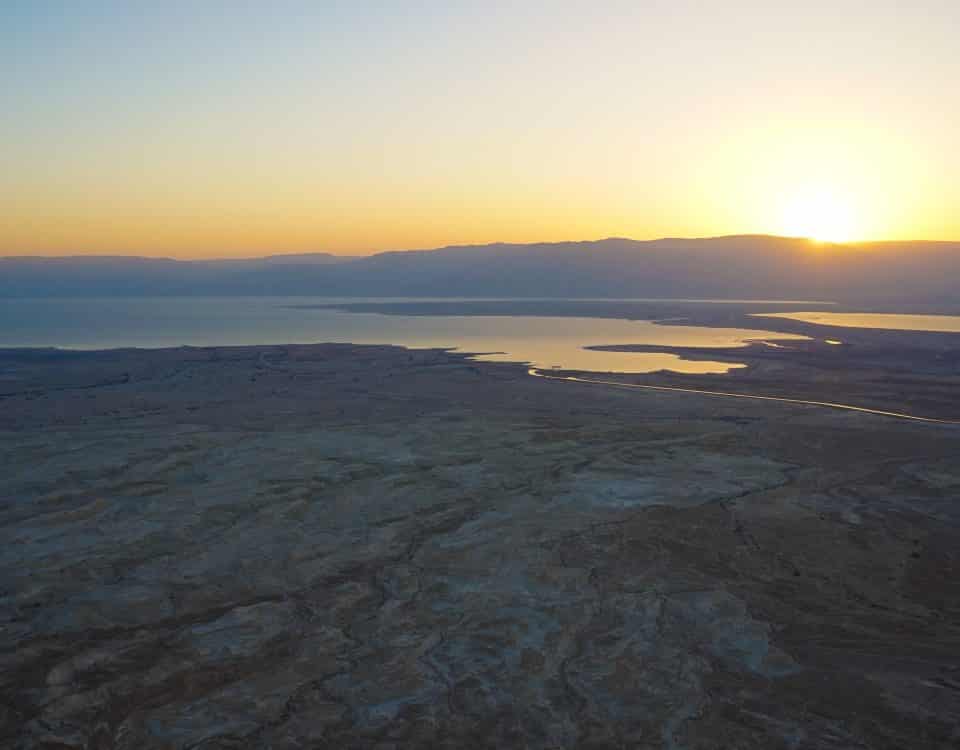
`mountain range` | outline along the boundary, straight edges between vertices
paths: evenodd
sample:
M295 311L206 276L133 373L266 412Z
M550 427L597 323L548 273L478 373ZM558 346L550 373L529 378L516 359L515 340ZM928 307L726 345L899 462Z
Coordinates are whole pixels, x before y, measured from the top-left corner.
M611 297L828 300L855 303L956 303L960 276L960 242L905 241L847 244L814 243L806 239L756 235L694 239L664 239L645 241L617 238L577 242L451 246L430 250L390 251L368 256L339 256L326 253L279 255L243 260L181 260L127 256L0 257L0 297L214 295L293 295L421 297Z

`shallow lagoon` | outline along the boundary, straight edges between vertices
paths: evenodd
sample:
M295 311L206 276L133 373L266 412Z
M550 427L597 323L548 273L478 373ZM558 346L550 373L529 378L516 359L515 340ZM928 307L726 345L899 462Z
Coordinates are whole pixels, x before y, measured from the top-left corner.
M534 367L641 373L665 369L693 373L721 373L745 366L737 362L684 360L674 354L594 351L582 347L600 345L637 344L727 348L747 345L751 340L806 338L788 334L730 328L659 325L654 322L583 317L418 315L388 315L346 312L327 308L301 309L294 305L334 303L329 298L219 297L160 298L38 299L0 299L0 346L52 346L77 349L135 347L212 346L332 342L400 345L415 348L453 348L482 355L483 360L530 362Z
M767 317L782 318L823 325L862 328L960 333L960 316L880 313L859 313L803 311L799 312L770 313L756 314L755 317Z

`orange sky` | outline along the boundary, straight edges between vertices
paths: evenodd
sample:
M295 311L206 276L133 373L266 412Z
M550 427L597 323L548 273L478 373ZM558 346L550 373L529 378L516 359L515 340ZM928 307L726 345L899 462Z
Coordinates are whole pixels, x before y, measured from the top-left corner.
M496 241L545 241L622 236L644 238L744 233L807 234L829 239L960 239L960 151L958 147L960 61L954 36L960 17L956 2L894 3L813 2L794 7L751 0L677 3L531 2L521 10L497 1L468 9L451 2L319 10L316 3L281 2L259 10L212 2L199 11L182 1L143 11L121 2L99 2L54 14L41 3L0 12L0 254L125 253L182 257L223 257L320 250L347 253Z

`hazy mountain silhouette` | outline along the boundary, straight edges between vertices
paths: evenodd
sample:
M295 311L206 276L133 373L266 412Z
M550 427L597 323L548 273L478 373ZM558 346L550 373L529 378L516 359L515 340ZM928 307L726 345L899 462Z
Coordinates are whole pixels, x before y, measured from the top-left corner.
M0 296L281 295L391 296L646 297L824 299L855 302L953 302L957 299L956 279L960 278L960 242L889 242L848 245L816 245L804 239L749 235L699 239L668 239L641 241L619 238L580 242L454 246L433 250L391 251L369 256L338 256L327 254L279 255L256 259L188 261L121 256L27 257L0 258Z

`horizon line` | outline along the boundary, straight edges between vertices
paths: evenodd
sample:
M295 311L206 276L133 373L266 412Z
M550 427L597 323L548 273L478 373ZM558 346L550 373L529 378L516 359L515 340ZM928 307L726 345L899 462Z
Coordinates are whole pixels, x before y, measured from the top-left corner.
M373 250L367 253L338 253L324 250L281 252L235 256L176 257L168 255L125 254L116 252L87 253L41 254L33 255L20 253L15 255L0 254L0 260L117 259L151 260L190 263L195 262L216 262L269 260L275 258L289 258L322 256L346 259L359 259L399 253L426 253L457 248L477 248L507 246L522 247L571 244L594 244L613 241L623 241L641 244L651 244L661 242L688 242L741 239L763 239L805 242L821 247L850 247L871 245L908 244L959 244L960 240L901 239L836 241L820 240L810 237L769 234L765 233L738 233L734 234L699 236L666 236L649 239L637 239L629 237L612 235L593 239L579 239L520 242L498 241L471 243L455 243L423 248L404 248Z

